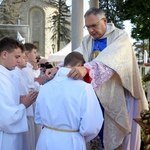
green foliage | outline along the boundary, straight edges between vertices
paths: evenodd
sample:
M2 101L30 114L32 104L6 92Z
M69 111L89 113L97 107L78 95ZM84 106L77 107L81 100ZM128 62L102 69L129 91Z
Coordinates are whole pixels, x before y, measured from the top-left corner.
M123 6L124 9L121 10L124 15L124 20L131 20L131 22L133 25L132 32L131 36L137 40L141 40L148 39L149 41L150 37L150 12L149 14L150 10L150 1L144 0L126 0L128 1L124 1Z
M70 11L69 6L66 5L65 0L54 0L50 2L52 4L56 7L56 11L55 12L51 14L50 18L50 22L52 22L52 26L50 28L53 34L51 38L52 41L55 41L57 38L57 51L61 50L60 49L60 42L63 41L67 44L68 43L70 42L71 36L70 26L70 22L68 18L70 17Z
M147 39L150 40L150 1L148 0L110 0L102 1L104 0L99 0L99 7L103 9L105 12L109 22L113 22L115 25L115 26L123 29L124 28L123 23L123 21L128 20L130 20L133 26L132 27L132 31L131 36L138 41ZM150 46L149 47L150 49Z
M124 29L123 18L122 20L123 14L124 13L120 12L120 9L122 9L122 0L110 0L102 1L104 0L99 0L99 8L103 9L105 12L106 16L108 20L108 22L112 22L114 23L116 27L123 29Z

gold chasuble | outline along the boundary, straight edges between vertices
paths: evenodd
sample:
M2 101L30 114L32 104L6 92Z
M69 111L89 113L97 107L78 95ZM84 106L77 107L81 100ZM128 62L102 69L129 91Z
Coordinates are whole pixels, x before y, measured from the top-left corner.
M93 38L89 35L85 36L80 46L76 50L83 54L84 58L87 63L92 60L93 61L102 63L115 71L114 75L106 82L101 85L95 90L99 99L101 103L104 108L104 144L106 150L113 150L122 144L124 139L131 131L129 125L129 121L127 109L126 105L125 92L123 91L128 91L131 95L133 97L141 102L141 109L148 109L148 104L142 86L140 78L139 69L137 64L135 55L131 43L130 39L127 34L127 33L122 30L115 28L113 24L110 23L105 34L101 39L107 38L107 46L102 52L98 53L95 51L91 56L91 51L93 48Z

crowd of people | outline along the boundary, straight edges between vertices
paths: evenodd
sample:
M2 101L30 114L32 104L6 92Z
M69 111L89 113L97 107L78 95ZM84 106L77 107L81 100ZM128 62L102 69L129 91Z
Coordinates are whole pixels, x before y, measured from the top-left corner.
M139 125L132 120L139 117L141 110L148 109L148 103L143 90L138 67L130 39L126 32L115 27L113 23L107 23L107 19L103 11L98 8L91 8L84 14L85 24L84 28L88 30L89 34L84 37L79 47L65 57L64 61L54 67L45 59L41 59L37 60L37 47L31 43L22 44L18 40L8 37L6 37L0 40L0 117L0 150L62 150L60 149L70 150L140 150L141 137Z

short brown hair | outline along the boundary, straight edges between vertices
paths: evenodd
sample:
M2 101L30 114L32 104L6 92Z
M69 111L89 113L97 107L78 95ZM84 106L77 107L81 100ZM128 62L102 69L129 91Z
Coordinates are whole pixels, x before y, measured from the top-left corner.
M37 49L36 45L35 45L31 43L25 43L24 46L26 51L30 52L34 49Z
M84 64L85 62L85 61L82 54L78 52L74 51L70 53L65 57L64 62L64 66L70 65L72 67L76 66L79 62L80 63Z
M11 37L4 37L4 38L0 40L0 55L4 50L10 53L12 53L15 49L20 48L22 52L24 49L23 44L17 40Z

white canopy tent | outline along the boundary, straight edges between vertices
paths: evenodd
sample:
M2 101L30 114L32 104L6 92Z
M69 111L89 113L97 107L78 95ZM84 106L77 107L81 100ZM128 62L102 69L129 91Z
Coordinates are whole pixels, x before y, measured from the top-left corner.
M52 54L49 55L48 61L51 62L60 62L64 61L65 56L71 52L71 42L66 45L66 46L56 53Z

